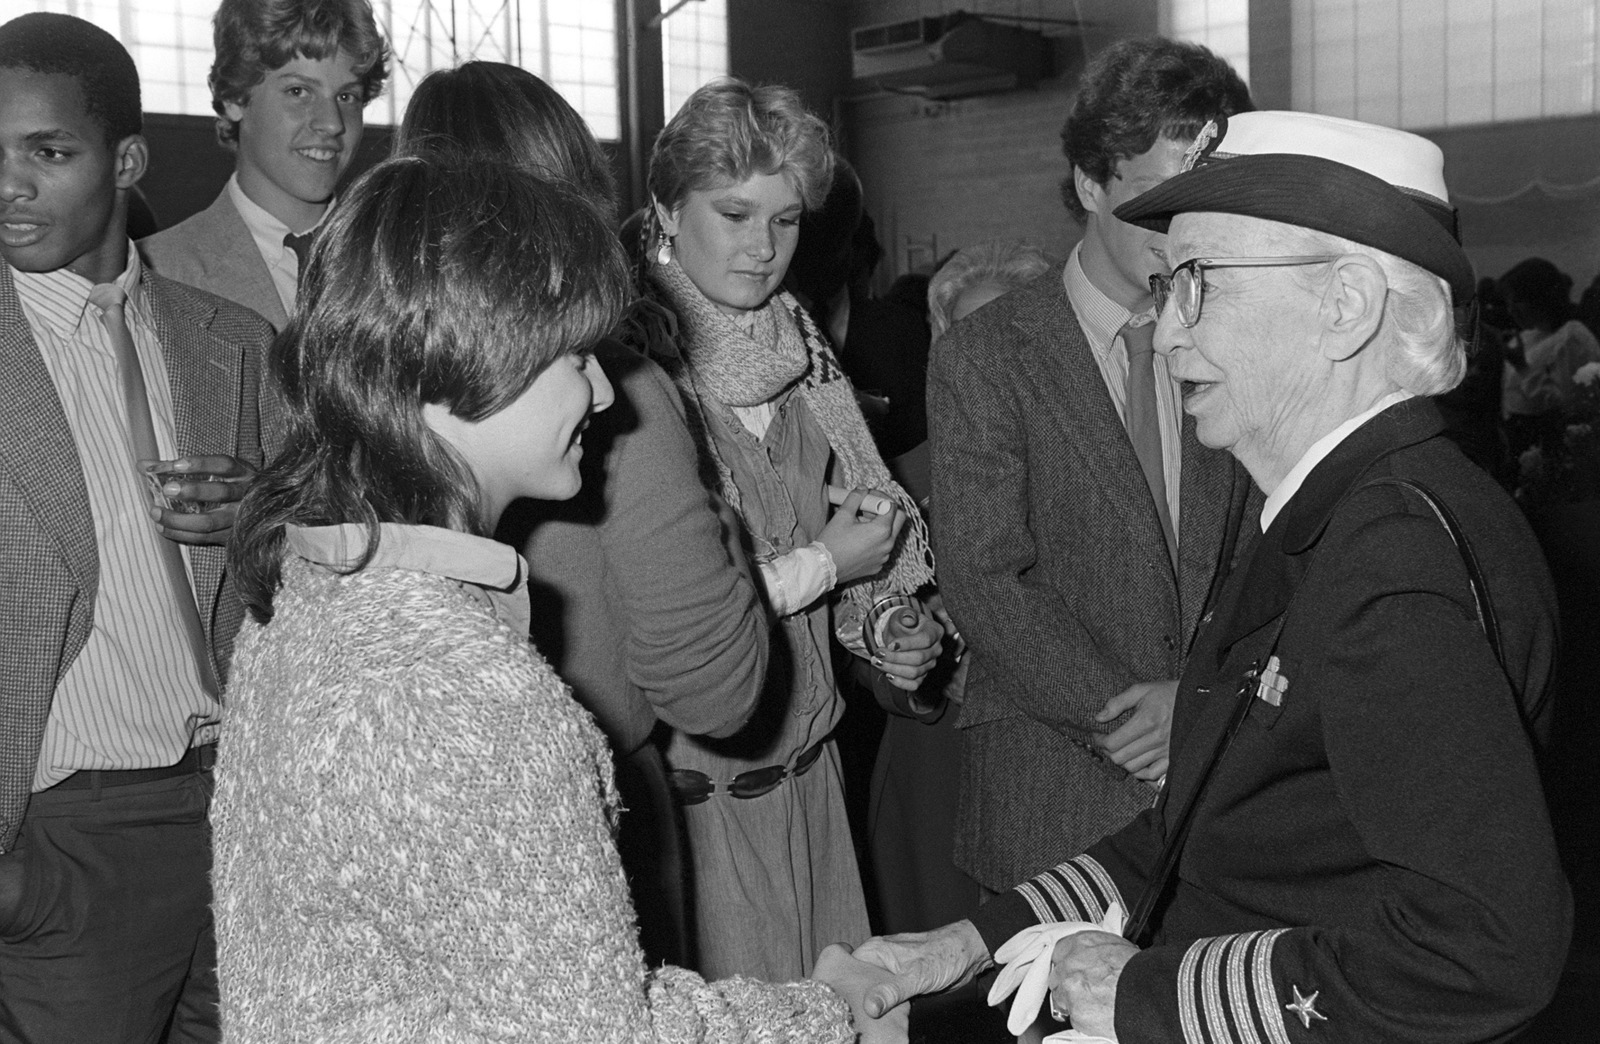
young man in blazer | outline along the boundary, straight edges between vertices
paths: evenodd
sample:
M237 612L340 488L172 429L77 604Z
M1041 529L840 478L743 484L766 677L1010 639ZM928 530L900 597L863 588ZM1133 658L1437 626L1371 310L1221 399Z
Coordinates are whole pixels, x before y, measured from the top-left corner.
M236 153L236 170L213 205L174 227L140 241L140 249L155 271L251 307L281 331L293 309L301 261L362 138L364 106L380 93L387 71L387 51L367 0L224 0L214 18L215 57L210 76L219 142Z
M258 401L260 355L273 331L249 310L145 271L125 232L128 196L146 168L137 72L129 55L111 35L78 18L37 12L0 25L0 365L8 376L0 390L7 425L0 429L0 768L0 1038L9 1041L216 1041L218 1037L209 879L210 772L221 715L220 691L243 610L224 574L225 544L245 485L260 460ZM191 510L155 509L140 458L174 461L162 493Z
M1154 38L1120 41L1090 62L1062 136L1072 171L1062 188L1066 206L1085 224L1085 235L1064 264L974 313L941 338L932 356L929 385L933 502L932 523L945 601L972 653L962 718L963 758L956 864L995 893L1046 868L1052 848L1038 845L1041 836L1067 847L1087 845L1151 805L1164 772L1175 684L1213 583L1230 560L1250 482L1227 456L1199 446L1163 359L1152 359L1153 306L1148 278L1166 272L1161 236L1116 220L1112 209L1177 172L1186 149L1207 120L1251 108L1248 90L1230 66L1201 46ZM1142 360L1127 351L1144 333Z

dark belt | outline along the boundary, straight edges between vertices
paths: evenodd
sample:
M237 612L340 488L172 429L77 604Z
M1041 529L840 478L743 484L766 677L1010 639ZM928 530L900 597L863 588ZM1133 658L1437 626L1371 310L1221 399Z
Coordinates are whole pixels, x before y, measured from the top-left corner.
M750 799L764 795L775 789L787 778L797 778L806 773L819 758L827 740L823 739L801 754L791 771L784 766L772 766L740 772L731 782L723 783L713 780L706 774L697 770L685 769L672 770L668 775L677 803L684 805L701 804L719 791L740 799Z
M50 790L73 790L123 786L157 781L211 770L215 762L217 745L213 742L190 748L179 762L167 767L121 770L80 770L53 785Z

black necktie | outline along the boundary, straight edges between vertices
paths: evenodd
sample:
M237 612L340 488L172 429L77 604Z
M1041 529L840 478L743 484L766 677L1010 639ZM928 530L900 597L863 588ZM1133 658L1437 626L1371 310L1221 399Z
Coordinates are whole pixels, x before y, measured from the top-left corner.
M284 236L284 245L294 252L297 258L297 284L303 282L315 233L311 232L296 234L291 232Z

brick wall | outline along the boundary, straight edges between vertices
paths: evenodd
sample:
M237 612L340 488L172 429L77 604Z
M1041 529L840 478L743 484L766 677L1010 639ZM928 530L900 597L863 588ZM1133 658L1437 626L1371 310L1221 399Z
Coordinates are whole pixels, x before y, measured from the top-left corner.
M850 7L851 27L947 13L957 9L1003 16L1082 19L1093 24L1083 31L1046 23L1030 26L1044 32L1052 44L1053 74L1035 88L937 103L909 96L866 94L840 104L844 150L862 176L867 204L887 253L877 278L880 289L898 275L962 247L993 238L1027 239L1062 257L1082 232L1061 204L1059 184L1069 171L1061 152L1059 132L1074 97L1076 79L1086 55L1120 36L1155 31L1155 4L1089 0L1073 4L1033 0L856 0Z

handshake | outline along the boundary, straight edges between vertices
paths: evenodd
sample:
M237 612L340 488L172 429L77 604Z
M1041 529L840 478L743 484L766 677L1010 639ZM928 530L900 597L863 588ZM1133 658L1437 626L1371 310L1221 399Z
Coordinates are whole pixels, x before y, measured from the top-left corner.
M994 956L1006 964L988 998L991 1005L1017 990L1007 1029L1019 1034L1033 1023L1048 994L1050 1010L1057 1019L1073 1018L1074 1029L1049 1038L1053 1041L1115 1041L1115 986L1122 967L1138 949L1120 937L1122 911L1114 905L1098 925L1080 922L1029 927L1002 946ZM962 986L996 962L972 923L964 920L933 931L872 938L853 951L837 943L822 951L811 977L830 986L848 1002L863 1044L907 1041L911 998Z

